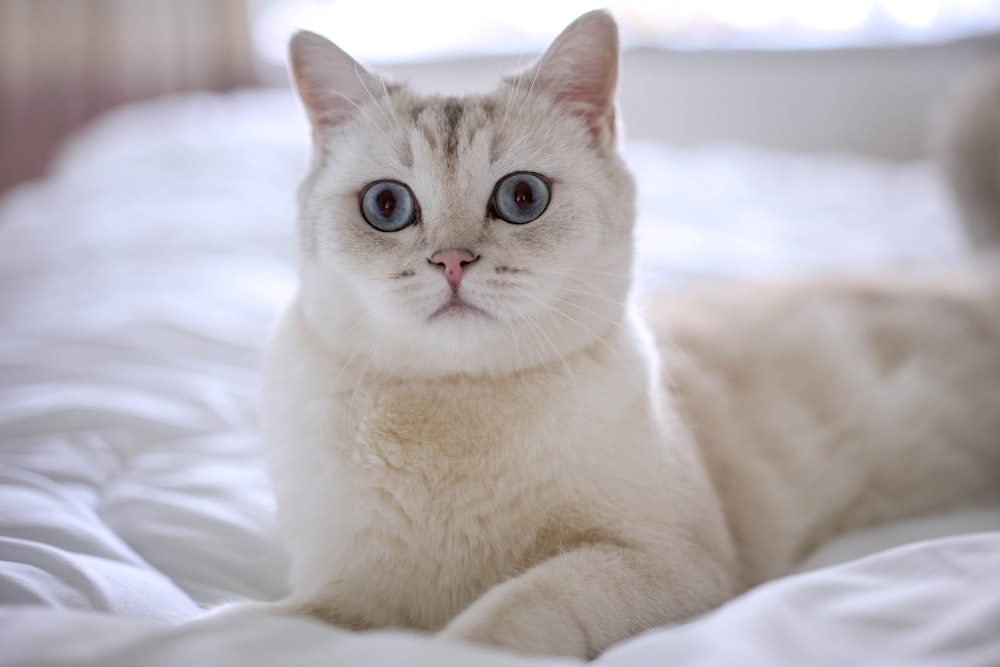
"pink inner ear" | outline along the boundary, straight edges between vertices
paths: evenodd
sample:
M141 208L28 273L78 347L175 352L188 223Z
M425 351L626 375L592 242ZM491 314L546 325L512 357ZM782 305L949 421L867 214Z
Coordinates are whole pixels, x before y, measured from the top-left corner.
M370 95L370 90L381 89L381 83L346 53L330 41L316 34L301 30L292 38L289 48L289 60L295 85L315 131L340 125L354 117L363 101Z
M568 82L563 82L563 86L556 91L555 95L556 99L567 103L573 113L584 117L593 125L610 124L613 131L614 115L614 96L616 80L613 75L609 77L606 70L595 73L588 73L580 72L575 80Z
M614 136L614 100L617 82L619 51L618 29L613 19L606 11L599 10L583 15L563 31L545 53L536 67L537 82L551 92L556 99L567 104L573 114L584 117L596 138L607 130Z

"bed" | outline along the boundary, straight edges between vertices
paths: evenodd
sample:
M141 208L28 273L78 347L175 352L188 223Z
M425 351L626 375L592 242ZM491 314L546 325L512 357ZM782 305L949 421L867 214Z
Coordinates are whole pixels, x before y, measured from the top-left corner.
M12 190L0 201L0 665L350 665L558 665L568 661L527 658L396 631L354 634L301 619L260 616L197 619L202 608L225 601L281 597L285 562L275 538L270 494L254 448L258 359L277 311L294 289L294 192L307 160L308 129L290 92L248 89L228 95L192 94L135 105L104 116L68 141L47 178ZM644 290L679 289L692 283L955 260L968 252L945 192L929 163L894 164L850 155L791 155L731 144L685 150L636 141L625 148L640 187L639 280ZM980 508L879 527L827 544L796 574L760 587L707 615L679 627L655 629L609 650L596 662L609 665L742 665L889 664L967 666L1000 664L1000 508Z

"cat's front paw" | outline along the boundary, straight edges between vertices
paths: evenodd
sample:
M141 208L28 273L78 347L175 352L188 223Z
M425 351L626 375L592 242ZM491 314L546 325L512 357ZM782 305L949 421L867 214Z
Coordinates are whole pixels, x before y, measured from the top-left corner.
M439 633L438 638L489 646L513 651L522 654L544 656L565 656L587 659L595 658L598 652L592 649L584 628L572 621L572 615L565 609L551 608L540 610L538 605L497 605L485 604L481 601L457 617Z

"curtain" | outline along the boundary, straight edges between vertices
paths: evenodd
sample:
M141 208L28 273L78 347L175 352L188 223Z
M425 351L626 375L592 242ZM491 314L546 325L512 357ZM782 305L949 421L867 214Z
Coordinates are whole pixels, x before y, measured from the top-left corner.
M0 0L0 189L42 173L56 145L65 134L102 111L118 104L162 94L193 89L224 90L255 82L252 48L245 0Z

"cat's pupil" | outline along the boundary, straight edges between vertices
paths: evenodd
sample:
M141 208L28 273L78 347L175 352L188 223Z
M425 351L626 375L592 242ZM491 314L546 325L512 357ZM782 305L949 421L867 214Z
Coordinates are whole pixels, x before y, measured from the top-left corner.
M520 182L515 188L514 193L514 200L518 207L523 211L527 211L534 202L533 191L530 185L524 182Z
M377 205L380 212L386 218L390 217L396 205L395 195L388 189L384 189L378 196L377 201Z

